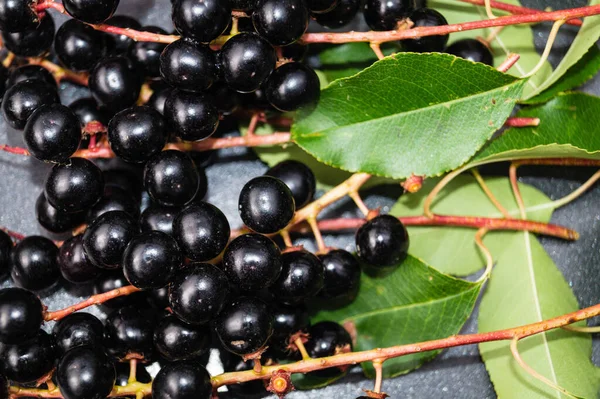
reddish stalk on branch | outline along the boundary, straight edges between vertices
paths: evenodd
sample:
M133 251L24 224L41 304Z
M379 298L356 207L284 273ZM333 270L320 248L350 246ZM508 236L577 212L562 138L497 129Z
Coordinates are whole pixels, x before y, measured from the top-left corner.
M518 54L513 53L509 54L505 61L499 66L496 69L501 72L506 72L512 68L519 60L520 59L520 55Z
M508 127L532 127L539 126L540 122L540 118L524 118L515 117L513 118L508 118L504 125Z
M12 238L18 241L22 240L26 237L25 235L8 229L3 227L0 227L0 230L4 231L7 234Z
M514 14L526 14L541 13L545 11L504 3L498 1L490 0L490 4L492 8L508 12ZM481 6L485 6L485 0L457 0L459 1L476 5ZM578 19L574 19L566 22L568 24L576 26L582 26L582 21Z
M20 155L30 156L30 152L26 149L21 147L16 147L7 145L3 144L5 145L0 145L0 150L3 151L15 154Z

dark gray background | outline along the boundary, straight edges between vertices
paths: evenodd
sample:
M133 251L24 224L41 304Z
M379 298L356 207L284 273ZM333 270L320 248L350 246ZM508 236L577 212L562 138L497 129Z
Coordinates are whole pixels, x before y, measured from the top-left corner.
M543 244L570 284L582 307L600 303L600 286L597 282L600 275L600 256L597 238L600 231L600 185L596 187L574 203L555 212L551 222L572 227L581 233L581 239L574 243L541 237ZM384 381L384 390L394 398L492 398L496 396L484 366L481 362L476 346L450 349L418 370L407 375ZM0 203L2 207L0 214L0 225L28 235L37 234L48 235L35 221L34 206L49 167L33 159L0 152ZM267 168L246 148L220 151L218 162L207 169L209 188L207 199L225 212L233 228L239 227L242 223L237 213L237 196L244 183L252 177L262 174ZM577 187L593 173L589 168L520 168L521 180L537 187L554 199L564 196ZM137 16L144 25L158 25L171 30L169 0L122 0L117 14L127 14ZM372 389L372 382L365 379L357 367L351 374L336 384L316 391L294 392L289 397L294 399L331 397L352 398L361 394L361 389ZM379 187L366 194L367 205L371 207L383 206L385 212L400 194L398 187ZM85 297L77 295L77 291L61 289L44 297L44 301L52 309L64 307ZM585 0L522 0L523 5L543 9L549 6L555 8L568 8L587 4ZM575 29L568 27L562 29L551 61L556 64L572 40ZM21 133L8 128L2 119L0 123L0 143L22 145ZM60 88L63 103L68 104L78 97L87 95L85 90L63 83ZM359 216L348 200L337 203L326 213L347 216ZM328 245L353 250L352 234L325 238ZM544 48L548 25L535 27L536 46ZM585 91L600 94L600 79L594 79L585 86ZM476 317L472 317L463 328L464 333L476 332ZM490 174L507 175L504 165L484 170ZM595 338L593 361L600 363L600 341ZM217 372L220 366L212 357L210 365L211 371ZM65 18L50 10L59 26ZM302 240L307 247L314 248L313 243L308 240ZM89 309L92 313L103 316L98 309Z

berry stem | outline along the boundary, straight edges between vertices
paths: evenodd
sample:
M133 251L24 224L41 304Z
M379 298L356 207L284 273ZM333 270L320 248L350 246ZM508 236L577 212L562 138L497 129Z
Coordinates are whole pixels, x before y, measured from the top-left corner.
M529 8L521 6L518 6L497 1L489 0L489 5L493 8L499 10L506 11L512 14L525 14L542 13L543 11L536 9ZM457 0L459 1L476 5L481 6L485 6L486 0ZM568 24L576 26L582 26L582 21L578 19L574 19L567 21Z
M515 53L510 53L507 57L505 61L499 66L496 69L501 72L506 72L512 68L519 60L520 59L520 55Z
M295 340L294 339L294 344L297 348L301 355L303 360L307 360L311 359L311 358L306 349L303 341L300 337Z
M376 373L376 377L373 392L378 393L380 393L382 388L383 376L383 361L378 359L372 361L372 365L375 370Z
M4 231L7 234L12 238L18 241L22 240L26 237L25 235L8 229L3 227L0 227L0 230Z
M262 372L262 365L260 357L255 359L253 359L253 372L256 374L261 374Z
M24 148L20 147L16 147L3 144L4 145L0 145L0 151L3 151L19 155L30 156L30 154L28 150Z
M72 82L82 86L88 86L88 76L85 74L79 74L63 68L45 59L37 58L29 58L28 60L30 64L42 66L51 72L57 82L59 83L64 80Z
M539 126L540 122L539 118L515 117L512 118L508 118L505 123L504 125L508 127L534 127Z
M94 295L83 301L74 305L68 307L64 309L50 312L44 312L44 321L57 321L73 313L91 306L101 304L111 299L132 294L141 290L133 286L128 286L116 289L98 295Z
M509 219L513 218L493 194L485 182L479 171L476 168L471 170L471 172L479 184L481 188L488 198L492 203L502 214L505 218Z
M130 370L128 380L128 384L136 383L137 379L137 374L136 376L137 370L137 359L133 358L129 360L129 362Z
M509 168L509 178L515 199L518 205L521 219L526 219L526 215L525 206L520 190L518 183L517 172L518 164L512 162Z

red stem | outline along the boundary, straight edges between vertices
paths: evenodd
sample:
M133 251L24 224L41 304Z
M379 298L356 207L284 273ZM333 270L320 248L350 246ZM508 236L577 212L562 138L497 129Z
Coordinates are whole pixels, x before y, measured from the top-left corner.
M513 14L528 14L541 13L545 11L529 8L521 6L517 6L497 1L490 0L490 4L492 8L509 12ZM485 0L458 0L460 1L480 6L485 6ZM574 19L566 22L568 24L576 26L582 26L582 21L578 19Z
M532 127L539 126L540 122L540 118L538 118L513 117L515 118L508 118L506 122L505 121L505 126L510 127Z
M14 154L29 156L30 152L26 149L21 147L16 147L7 145L3 144L5 145L0 145L0 151L3 151L8 152Z
M0 227L0 230L4 231L7 234L14 239L18 241L23 240L26 236L23 234L16 232L13 231L3 227Z

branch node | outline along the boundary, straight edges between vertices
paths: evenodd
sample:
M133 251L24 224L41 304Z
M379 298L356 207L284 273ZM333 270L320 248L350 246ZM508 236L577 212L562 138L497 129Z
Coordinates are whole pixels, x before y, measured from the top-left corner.
M278 369L280 370L275 371L269 382L269 383L266 389L270 392L276 395L280 398L282 398L295 389L293 385L291 377L291 373L283 369Z

